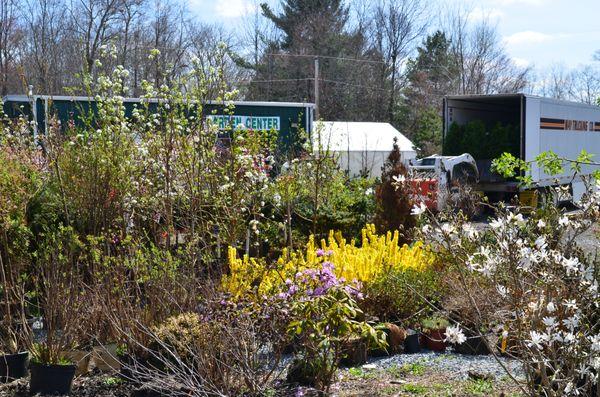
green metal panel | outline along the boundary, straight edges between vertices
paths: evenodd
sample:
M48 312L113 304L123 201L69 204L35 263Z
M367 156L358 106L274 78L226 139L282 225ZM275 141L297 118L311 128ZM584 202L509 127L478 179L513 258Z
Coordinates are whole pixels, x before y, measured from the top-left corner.
M245 116L250 119L255 118L278 118L278 141L280 149L287 150L298 145L299 139L299 129L303 129L309 135L312 131L312 124L313 110L311 104L255 102L237 102L232 112L225 112L223 104L208 103L203 106L203 115ZM97 106L93 99L82 97L61 97L35 96L35 112L38 129L38 133L44 133L46 128L45 121L54 116L66 127L70 122L80 126L84 124L85 116L97 113ZM32 100L25 96L7 96L4 101L5 111L9 117L17 117L21 114L25 115L32 121L33 115L31 108ZM136 99L125 99L124 104L126 117L131 117L135 108L144 106ZM157 102L150 102L149 107L150 111L155 111L158 106Z

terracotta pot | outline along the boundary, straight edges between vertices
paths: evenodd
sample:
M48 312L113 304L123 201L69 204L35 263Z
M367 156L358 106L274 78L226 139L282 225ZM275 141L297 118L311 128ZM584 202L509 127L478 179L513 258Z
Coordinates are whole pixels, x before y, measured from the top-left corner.
M96 368L100 371L104 373L109 373L114 372L120 370L121 366L120 362L117 356L117 344L108 344L101 346L95 346L92 351L91 365Z
M379 357L392 355L400 353L404 350L404 342L407 335L406 330L392 323L386 323L384 331L386 335L386 340L388 345L387 348L373 348L369 350L368 355L374 357Z
M428 330L424 335L425 342L425 346L429 349L433 351L440 352L444 352L447 346L444 341L445 337L445 327L444 329Z

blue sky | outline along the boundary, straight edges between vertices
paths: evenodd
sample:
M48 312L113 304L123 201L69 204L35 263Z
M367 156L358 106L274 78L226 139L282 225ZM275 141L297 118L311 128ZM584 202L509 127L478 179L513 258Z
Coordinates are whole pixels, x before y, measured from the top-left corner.
M471 18L475 20L486 17L497 26L509 54L519 65L529 65L541 70L558 63L570 67L591 62L593 53L600 48L600 0L482 0L478 1L460 0L437 0L440 6L460 4L472 10ZM218 20L233 29L240 23L244 16L255 12L257 0L190 0L190 10L207 22ZM279 0L270 0L270 4L278 4Z

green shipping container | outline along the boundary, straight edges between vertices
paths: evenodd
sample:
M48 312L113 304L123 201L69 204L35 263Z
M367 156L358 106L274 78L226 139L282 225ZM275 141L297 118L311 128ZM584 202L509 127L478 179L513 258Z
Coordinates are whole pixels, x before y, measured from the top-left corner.
M314 110L314 104L304 103L274 102L233 102L234 107L232 114L224 111L224 103L209 102L204 104L203 109L204 116L210 119L221 128L228 126L248 128L256 130L277 130L279 138L279 145L281 149L287 149L298 142L299 130L303 130L310 136L313 128ZM34 127L34 134L44 134L47 121L49 117L56 116L64 126L71 122L81 124L81 116L90 114L89 110L96 111L96 105L93 98L72 96L57 96L37 95L30 97L23 95L10 95L3 98L5 112L10 118L15 118L21 115L37 122ZM140 98L125 98L124 103L126 116L130 117L134 109L142 106ZM150 100L149 110L156 109L158 100Z

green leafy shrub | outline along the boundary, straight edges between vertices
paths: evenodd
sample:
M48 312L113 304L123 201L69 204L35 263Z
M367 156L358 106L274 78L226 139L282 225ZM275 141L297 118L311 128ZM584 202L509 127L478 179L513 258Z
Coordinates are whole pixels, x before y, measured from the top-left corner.
M465 129L454 121L449 127L447 132L444 138L443 149L443 155L458 155L464 152L462 144L462 137Z
M478 160L490 160L498 157L506 152L518 156L520 151L520 142L519 127L511 124L505 124L498 122L489 130L482 120L473 120L463 125L459 125L454 121L449 128L444 140L444 155L459 155L464 153L468 153Z
M288 380L312 385L322 390L328 391L340 361L344 356L347 347L352 341L358 338L363 339L370 346L382 348L386 346L385 335L364 320L364 315L351 295L345 288L331 288L326 294L307 299L295 301L292 307L293 315L297 320L290 322L288 332L300 342L291 368L288 373Z
M441 282L442 276L438 268L425 268L421 269L405 268L393 268L388 272L382 274L374 280L364 285L363 292L365 297L361 304L362 308L371 315L377 316L380 320L393 322L407 320L414 322L427 315L433 310L430 304L437 304L443 296L443 286Z
M169 352L166 356L172 355L190 364L194 358L194 353L199 350L206 349L208 342L212 344L219 341L218 330L209 322L203 321L197 313L183 313L169 318L154 330L154 334L157 341L154 344L156 348L160 352L168 348Z
M450 324L448 320L444 318L437 316L433 316L425 318L421 322L422 328L427 331L430 330L436 330L443 329L449 326Z
M464 131L461 138L462 142L461 144L462 152L457 154L461 154L465 152L469 153L476 159L482 159L486 158L485 147L483 143L487 141L486 126L481 120L474 120L464 125Z

